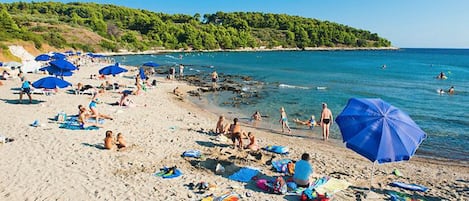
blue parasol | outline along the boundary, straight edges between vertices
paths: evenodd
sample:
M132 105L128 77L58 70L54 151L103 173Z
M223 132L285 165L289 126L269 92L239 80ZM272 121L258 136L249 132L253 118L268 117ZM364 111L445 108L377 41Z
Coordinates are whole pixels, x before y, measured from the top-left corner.
M151 62L147 62L143 64L141 65L143 66L152 67L156 67L160 66L160 65L154 62L150 61Z
M38 55L35 59L35 61L49 61L51 58L52 57L47 54L40 54L42 55Z
M378 164L408 160L414 155L416 150L421 143L426 138L426 134L420 128L406 113L384 101L380 99L351 98L342 112L337 116L336 121L340 129L342 136L347 148L351 149L361 155L373 162L374 165L376 161Z
M129 71L125 68L119 67L119 63L114 64L116 65L107 66L99 70L99 74L108 75L116 75L125 72Z
M34 82L32 85L35 88L56 89L54 88L64 88L70 86L72 86L72 84L68 82L58 78L54 77L44 77Z

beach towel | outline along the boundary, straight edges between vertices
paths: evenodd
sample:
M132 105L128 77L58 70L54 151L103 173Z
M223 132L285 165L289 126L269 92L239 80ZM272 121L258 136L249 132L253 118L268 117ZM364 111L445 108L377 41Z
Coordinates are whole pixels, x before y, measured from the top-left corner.
M170 168L166 167L161 168L159 172L156 172L152 175L159 177L161 177L165 179L175 178L181 176L182 174L182 172L174 166Z
M229 176L229 179L242 182L248 182L255 176L259 173L259 169L251 167L243 167L237 172Z
M313 190L323 185L328 181L330 177L326 176L316 180L313 184L312 182L308 188L300 187L298 187L294 188L294 185L291 184L289 185L290 182L287 182L287 186L289 186L289 190L286 195L296 195L301 196L305 190L309 189L310 190L306 192L306 195L309 195L309 197L313 196L315 198L317 197L317 193L314 195L311 194L311 195L308 193L313 193ZM292 182L293 183L296 185L296 183Z
M348 188L351 184L348 182L344 180L340 180L335 178L330 178L325 184L315 188L316 192L323 195L327 194L328 195L332 195L342 190L344 190Z
M309 188L311 189L315 189L325 184L330 178L331 177L325 176L317 180L311 185L310 186Z
M281 160L272 161L272 166L276 172L286 173L290 173L288 171L288 163L292 162L292 160L290 159L279 159Z
M408 184L400 182L392 182L390 185L394 187L404 188L405 189L415 191L425 192L429 189L426 187L421 185L413 184Z
M84 127L84 128L79 125L78 122L65 122L60 124L59 128L71 130L98 130L99 128L100 127L92 126Z
M183 152L182 156L184 157L188 157L199 158L201 157L201 152L198 150L188 150L184 152Z
M267 151L276 153L281 154L288 154L288 147L275 145L269 145L271 146L267 146L264 148L263 149Z
M213 198L213 201L236 201L240 200L240 195L236 193L232 192L229 192L224 194L220 196L218 196Z
M407 194L394 191L386 191L386 194L390 196L391 200L392 201L423 201L423 199L419 199L413 198Z

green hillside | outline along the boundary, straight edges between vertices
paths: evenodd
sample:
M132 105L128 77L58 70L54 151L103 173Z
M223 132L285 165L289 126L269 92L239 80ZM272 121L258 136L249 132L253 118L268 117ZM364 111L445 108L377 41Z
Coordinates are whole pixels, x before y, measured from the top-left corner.
M35 47L39 49L46 44L58 49L71 48L87 51L117 51L121 49L132 51L139 51L157 49L191 49L196 50L233 49L264 46L268 48L280 46L286 48L327 47L389 47L391 43L377 34L343 25L331 22L282 14L268 14L256 12L240 12L228 13L218 12L214 14L197 14L193 16L181 14L172 15L105 4L81 3L31 2L33 3L18 2L0 4L0 43L18 40L34 42Z

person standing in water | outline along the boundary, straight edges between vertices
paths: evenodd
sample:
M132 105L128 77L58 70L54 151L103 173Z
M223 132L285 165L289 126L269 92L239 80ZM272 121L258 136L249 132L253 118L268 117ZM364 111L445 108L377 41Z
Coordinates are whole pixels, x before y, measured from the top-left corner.
M285 126L288 130L288 133L291 133L291 130L288 124L288 120L287 115L283 106L282 108L281 106L280 111L280 116L281 114L279 122L281 123L282 127L282 133L284 132Z
M331 124L332 126L333 116L331 110L327 108L327 104L326 103L322 103L323 111L322 109L321 115L321 119L320 124L322 128L323 140L326 141L327 141L329 137L329 132Z

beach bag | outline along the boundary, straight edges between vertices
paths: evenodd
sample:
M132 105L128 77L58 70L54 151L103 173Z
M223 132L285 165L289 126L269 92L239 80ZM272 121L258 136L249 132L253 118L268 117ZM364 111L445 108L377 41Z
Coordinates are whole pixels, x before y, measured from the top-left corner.
M300 197L300 201L327 201L330 199L323 195L322 195L313 190L308 188L303 191Z
M295 171L295 163L292 161L288 163L287 166L287 173L290 175L294 175Z
M268 181L265 179L258 179L256 182L256 186L260 189L267 192L271 190L268 189L270 188L268 184Z
M280 175L278 178L277 176L272 185L272 193L277 194L286 194L287 190L287 186L285 181L282 176L281 178Z

